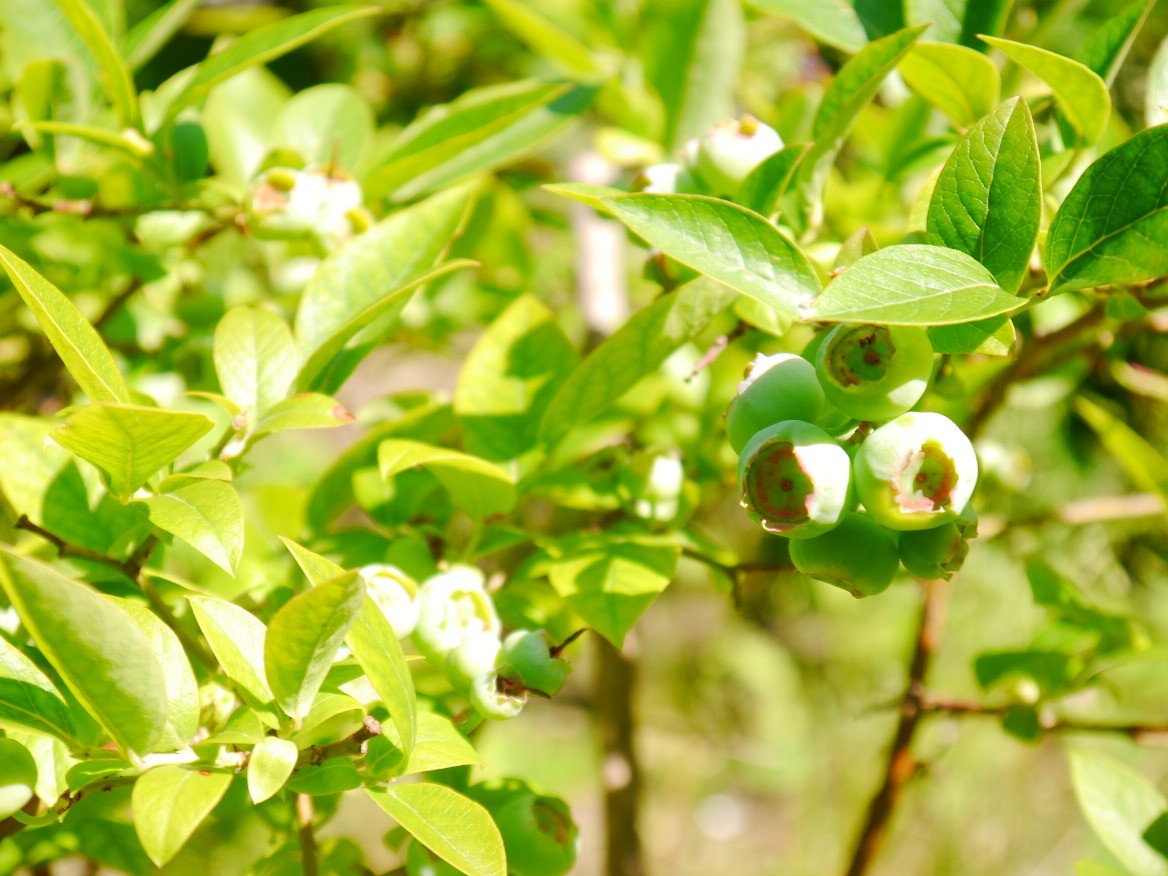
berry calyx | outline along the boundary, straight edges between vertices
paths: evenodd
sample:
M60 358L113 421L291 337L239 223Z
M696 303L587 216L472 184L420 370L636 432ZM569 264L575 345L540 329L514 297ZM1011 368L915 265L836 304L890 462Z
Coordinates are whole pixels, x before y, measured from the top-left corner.
M899 564L896 542L888 532L870 517L856 513L848 513L833 530L815 538L791 542L790 550L791 559L796 568L805 575L843 589L858 598L875 595L887 589L895 577Z
M821 429L809 423L795 420L780 423L762 430L746 445L739 461L738 478L741 505L758 516L758 522L766 531L792 538L810 538L827 531L837 524L848 506L851 475L850 458L844 449Z
M932 372L933 349L925 330L915 326L888 326L866 324L837 326L825 338L816 353L816 371L828 402L844 413L858 420L880 422L891 419L910 410L925 392Z
M920 578L950 580L962 567L968 555L970 539L977 536L977 522L971 508L967 507L957 520L929 529L904 532L900 536L898 548L901 562L908 572Z
M780 422L791 420L814 421L821 416L824 405L824 393L816 376L815 368L806 360L794 354L780 353L770 356L760 354L750 363L744 380L739 384L737 394L728 407L725 416L728 439L735 452L741 453L749 440L761 430Z
M493 670L481 674L473 680L469 690L469 699L476 710L484 718L490 720L507 720L518 716L526 705L528 697L527 689L522 682L508 678Z
M876 521L893 530L916 530L933 528L955 520L968 504L977 481L978 465L972 444L956 424L941 414L922 412L904 414L872 432L857 451L854 464L856 488L861 502Z

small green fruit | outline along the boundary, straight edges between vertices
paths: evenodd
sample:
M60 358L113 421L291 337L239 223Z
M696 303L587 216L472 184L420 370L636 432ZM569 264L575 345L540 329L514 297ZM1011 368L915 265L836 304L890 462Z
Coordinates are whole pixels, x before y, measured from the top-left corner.
M926 331L918 327L866 325L841 325L832 330L819 347L816 357L816 370L828 402L846 414L858 420L882 423L910 410L925 392L932 372L933 350Z
M925 412L904 414L872 432L860 447L854 462L856 488L861 502L874 519L888 528L902 531L934 528L955 520L970 501L978 478L978 465L973 446L958 426L943 415Z
M697 175L709 194L734 198L751 171L769 156L783 148L783 142L776 130L747 114L737 121L727 119L714 126L701 137L698 143L694 162Z
M367 592L383 613L399 639L407 637L412 633L417 624L419 612L418 595L418 584L411 578L395 566L383 564L371 564L356 569L366 586Z
M488 631L497 636L500 630L500 623L490 595L485 591L483 575L476 567L456 565L444 572L427 579L419 588L418 601L418 621L413 633L413 639L420 652L438 667L443 667L449 654L469 636Z
M679 164L673 163L659 163L645 168L633 182L632 191L653 194L669 194L691 192L695 190L696 185L689 170Z
M514 797L492 813L503 837L509 872L515 876L562 876L570 871L576 861L578 829L565 802L559 798L531 793Z
M833 530L815 538L793 541L790 546L791 559L797 569L805 575L841 588L860 598L881 593L889 587L895 576L899 566L896 542L888 532L870 517L849 512Z
M467 635L447 656L445 667L447 677L454 689L468 689L477 677L495 669L501 650L501 643L497 634L490 630L484 630Z
M816 376L815 368L806 360L794 354L779 353L771 356L760 354L751 362L743 381L739 384L737 394L726 410L725 420L728 439L735 452L740 453L752 437L760 431L777 423L789 420L815 421L821 416L824 405L824 393Z
M481 716L489 720L508 720L519 715L526 704L528 696L526 687L492 670L482 674L473 680L469 690L469 697L472 704Z
M515 630L503 640L500 674L511 677L514 672L528 689L552 696L563 688L567 676L571 671L571 666L567 661L551 655L549 643L545 631Z
M786 421L762 430L748 442L739 461L738 482L742 506L758 516L758 522L766 531L792 538L810 538L825 532L837 524L848 506L851 475L851 461L846 451L825 432L812 424L800 421Z
M922 579L938 579L949 580L963 566L969 550L969 540L977 536L977 522L971 508L967 507L957 520L929 529L904 532L899 537L899 547L900 561L908 572Z

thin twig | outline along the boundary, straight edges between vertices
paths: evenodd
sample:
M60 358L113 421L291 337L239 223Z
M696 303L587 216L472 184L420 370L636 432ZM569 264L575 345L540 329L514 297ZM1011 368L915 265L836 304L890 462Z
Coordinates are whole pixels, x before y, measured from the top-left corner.
M1168 723L1146 722L1123 723L1091 722L1039 714L1038 726L1040 730L1048 733L1063 732L1113 733L1127 736L1137 741L1150 736L1162 736L1168 734ZM1001 718L1007 716L1014 707L1006 705L989 705L971 701L949 699L930 695L923 695L918 699L917 710L923 714L937 714L957 717L970 716Z
M900 702L900 715L892 746L887 759L881 786L870 801L867 814L857 837L846 873L850 876L863 876L874 861L886 838L888 824L904 786L916 771L917 763L910 749L923 712L920 707L924 682L939 640L947 591L944 582L925 581L921 583L925 594L905 691Z
M711 346L694 365L690 374L685 378L687 383L696 378L702 371L712 366L733 341L743 336L747 331L749 327L745 322L739 321L728 333L718 337Z
M14 528L31 532L39 536L53 545L61 558L76 558L104 565L124 573L128 577L132 577L127 568L128 560L119 560L100 552L81 546L72 544L59 536L31 521L27 516L22 514L17 521Z
M345 756L359 756L364 755L367 741L382 734L382 726L377 719L367 715L363 720L362 726L349 736L324 746L312 746L301 751L296 766L318 765L330 759Z
M317 876L318 872L317 855L317 850L313 825L315 813L311 795L297 793L295 797L295 809L298 827L298 834L301 853L301 869L303 876Z

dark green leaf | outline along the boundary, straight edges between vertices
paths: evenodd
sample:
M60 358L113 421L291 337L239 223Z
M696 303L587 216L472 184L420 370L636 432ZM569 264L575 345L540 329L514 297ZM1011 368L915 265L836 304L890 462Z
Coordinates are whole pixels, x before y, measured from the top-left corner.
M1163 125L1145 130L1099 158L1081 176L1063 202L1047 234L1045 259L1053 293L1103 285L1141 282L1168 274L1168 181L1163 170L1168 164L1168 126Z
M906 0L906 18L909 23L932 23L929 38L978 48L977 36L981 34L997 34L1003 28L1012 0Z
M930 202L927 223L928 242L964 252L983 264L1006 292L1015 293L1026 276L1039 229L1042 212L1041 168L1036 136L1029 110L1022 98L1012 98L975 124L960 142L939 175Z
M978 354L994 356L1011 356L1014 351L1017 335L1013 322L1007 316L998 316L974 322L952 325L929 327L928 333L935 352L953 354Z

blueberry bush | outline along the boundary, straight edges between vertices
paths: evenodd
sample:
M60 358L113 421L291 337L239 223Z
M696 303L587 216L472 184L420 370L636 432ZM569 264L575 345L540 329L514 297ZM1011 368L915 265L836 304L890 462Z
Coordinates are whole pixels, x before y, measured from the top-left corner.
M1168 12L1154 3L1029 0L388 0L372 5L136 0L4 0L0 23L0 871L441 876L686 873L1168 874L1168 763L1155 745L1168 731L1168 85Z

